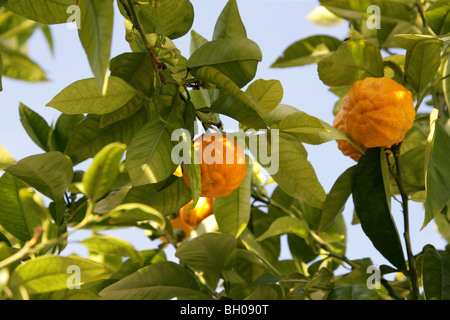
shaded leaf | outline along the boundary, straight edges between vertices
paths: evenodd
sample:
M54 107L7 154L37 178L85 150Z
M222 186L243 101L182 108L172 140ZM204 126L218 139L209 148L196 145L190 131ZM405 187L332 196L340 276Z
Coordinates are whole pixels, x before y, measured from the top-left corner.
M422 91L434 77L440 66L440 44L438 40L428 40L424 41L418 41L407 51L405 63L405 69L406 81L418 92Z
M376 249L389 261L396 267L402 270L406 269L402 248L397 229L390 213L390 207L387 201L386 191L384 185L381 162L384 156L379 148L371 148L366 151L366 154L361 157L353 172L352 189L352 195L356 213L361 223L362 229L372 242Z
M226 270L231 268L235 253L236 247L236 240L234 236L215 233L207 233L197 237L190 241L185 242L178 247L175 254L176 257L197 271L201 271L222 278L224 277L223 272Z
M19 110L20 120L25 130L29 136L39 147L45 151L49 151L48 140L50 127L49 126L45 119L22 103L19 103Z
M320 79L328 86L347 86L352 85L355 81L364 79L366 77L382 77L384 73L383 61L380 51L375 45L368 41L360 39L344 42L332 55L321 60L318 64L318 70Z
M81 14L80 18L82 22L82 27L78 29L79 38L88 57L91 68L100 87L103 88L104 83L108 67L111 49L114 11L113 0L98 0L94 1L88 0L80 0L76 2L80 9Z
M303 238L307 238L309 234L309 228L306 222L302 220L288 216L286 216L277 219L272 223L266 232L257 238L258 242L264 240L270 237L277 236L284 234L289 233L295 234Z
M427 199L425 205L425 219L422 228L426 226L436 215L440 213L445 206L449 202L450 196L450 158L447 156L450 151L450 139L447 133L438 122L434 122L434 129L430 132L429 140L430 152L428 161L426 164L425 188L427 195Z
M333 185L325 200L320 218L320 223L318 228L318 232L322 232L326 230L333 225L340 213L343 211L345 203L346 203L352 192L352 187L351 185L355 168L354 166L349 168L340 175Z
M51 199L58 201L61 199L72 181L73 175L73 165L71 159L59 152L49 152L43 154L33 155L22 159L15 164L7 168L6 171L16 176L26 182L37 190Z
M232 39L215 40L206 43L193 52L186 64L188 68L194 69L206 66L212 66L229 78L239 87L246 85L255 75L258 62L262 60L262 54L258 45L251 40L244 38L234 38Z
M283 56L279 57L271 66L273 68L281 68L298 66L302 66L315 63L335 52L342 42L334 37L323 35L316 35L298 41L292 44L283 52Z
M327 300L378 300L378 295L376 291L367 288L367 287L358 284L356 285L339 286L332 289L328 295Z
M198 285L192 274L184 268L172 262L159 262L145 267L109 286L102 290L99 294L103 299L110 300L168 300L177 297L181 297L201 293Z
M445 254L441 254L431 245L424 246L422 262L422 278L424 290L424 294L427 300L450 300L450 257Z
M26 241L32 238L34 233L33 229L41 224L41 220L40 218L24 208L20 200L19 193L21 189L30 187L30 186L16 177L6 172L0 178L0 203L2 204L0 207L0 223L2 227L15 237L22 241Z
M95 156L103 147L110 143L117 142L128 144L135 134L147 121L146 111L143 108L131 117L114 123L101 129L101 117L96 115L88 115L74 127L67 144L65 152L67 154L79 162Z

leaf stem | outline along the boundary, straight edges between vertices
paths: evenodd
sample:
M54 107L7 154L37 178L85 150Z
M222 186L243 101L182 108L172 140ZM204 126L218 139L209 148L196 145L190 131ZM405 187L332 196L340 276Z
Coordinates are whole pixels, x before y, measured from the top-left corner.
M34 229L34 233L32 238L24 244L24 246L18 251L16 253L1 261L0 262L0 269L1 269L18 260L22 259L29 254L30 249L37 243L40 236L44 230L43 229L43 228L39 226Z
M91 221L94 207L95 207L95 202L89 200L87 209L86 214L82 221L78 224L71 230L64 233L50 240L42 239L41 243L37 244L40 235L44 232L44 228L41 226L35 228L34 231L33 237L28 241L25 244L19 251L5 259L0 262L0 269L7 266L12 263L21 260L30 255L38 252L46 248L49 248L55 245L68 238L69 235L78 230L84 227Z
M404 223L404 231L403 236L404 236L408 260L408 274L410 279L413 296L414 300L418 300L420 296L420 292L419 292L417 275L415 263L415 258L412 252L410 237L409 219L408 196L405 190L402 182L400 160L399 161L400 149L401 143L391 147L391 148L395 162L396 170L394 177L397 184L402 199L402 203Z

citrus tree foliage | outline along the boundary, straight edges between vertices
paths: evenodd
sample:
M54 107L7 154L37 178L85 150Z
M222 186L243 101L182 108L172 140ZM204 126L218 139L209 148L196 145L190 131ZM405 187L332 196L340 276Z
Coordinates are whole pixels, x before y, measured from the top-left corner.
M443 238L450 239L450 156L449 122L450 82L450 1L323 0L308 18L320 24L349 23L349 32L345 40L318 34L292 43L272 65L275 69L317 64L318 77L336 96L336 104L328 107L335 115L340 109L342 100L353 83L366 77L391 77L413 93L417 114L414 125L400 145L368 149L358 162L341 174L328 194L322 189L303 144L320 145L338 139L353 141L344 133L294 107L282 103L283 89L279 80L254 78L262 53L257 43L248 38L235 0L229 0L213 27L213 39L207 39L192 29L195 9L189 0L134 1L130 0L2 0L0 10L0 75L27 81L46 81L45 71L27 56L26 42L36 29L42 29L51 48L52 38L48 25L66 23L73 5L79 9L82 26L77 32L95 77L76 81L48 99L47 106L59 111L57 120L50 124L25 104L18 105L22 126L43 152L16 161L0 146L0 235L0 297L7 299L262 299L450 299L450 252L428 245L414 253L411 248L408 225L408 201L424 203L424 226L434 219ZM186 238L170 224L180 208L199 197L199 170L187 165L193 188L173 174L177 166L170 157L176 143L171 137L175 129L185 128L193 137L199 125L205 129L224 130L220 117L225 115L237 121L242 129L265 130L268 141L278 132L278 150L268 144L279 156L279 166L268 181L260 172L269 165L257 152L249 153L246 179L231 195L214 199L213 213ZM354 220L389 264L380 266L378 283L368 281L371 258L363 255L357 261L346 258L346 226L341 214L345 205L355 206ZM143 229L149 241L158 241L158 249L138 250L123 240L98 232L129 227ZM114 5L124 18L129 51L110 58ZM89 257L61 255L73 233L80 229L91 230L93 234L80 242L89 249ZM401 201L405 224L397 226L391 216L391 200ZM190 52L180 52L172 40L181 37L191 37ZM280 260L280 237L286 236L292 260ZM168 261L165 249L173 245L177 261ZM89 168L81 171L77 165L92 158ZM346 268L343 275L335 272L340 265ZM371 12L367 9L374 4L378 10Z

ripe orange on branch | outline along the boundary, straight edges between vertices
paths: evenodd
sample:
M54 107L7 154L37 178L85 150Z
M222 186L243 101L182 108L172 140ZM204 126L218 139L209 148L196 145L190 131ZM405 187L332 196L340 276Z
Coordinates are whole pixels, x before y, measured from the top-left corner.
M337 128L347 133L354 141L360 145L362 149L380 147L389 147L400 142L404 139L406 133L413 125L415 117L415 111L412 93L403 86L395 81L386 77L378 78L368 77L363 80L355 82L347 95L342 102L342 109L336 116L333 125ZM360 157L351 150L351 144L342 140L338 140L338 148L346 155L351 156L354 160Z
M187 226L192 229L196 227L207 217L213 213L212 208L212 199L210 198L200 197L196 205L193 209L189 209L193 202L192 200L184 206L179 210L179 215L183 224Z
M233 191L238 188L244 179L246 174L245 156L244 151L232 137L226 134L220 133L205 133L194 141L194 148L198 159L200 163L201 179L202 188L201 197L216 198L228 195ZM190 188L190 182L185 170L183 170L183 177Z

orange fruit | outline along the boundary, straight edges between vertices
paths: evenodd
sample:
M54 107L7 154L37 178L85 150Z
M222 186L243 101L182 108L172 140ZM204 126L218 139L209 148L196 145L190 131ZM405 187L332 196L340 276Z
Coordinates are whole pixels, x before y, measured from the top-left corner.
M345 140L336 140L338 147L338 148L344 155L348 156L354 160L354 161L358 162L359 158L361 157L362 153L357 149L349 142ZM344 110L342 108L335 117L333 122L333 126L338 129L345 132L345 125L343 119ZM367 149L363 146L360 147L364 151Z
M404 139L406 133L413 125L415 117L415 111L412 93L403 86L395 81L386 77L378 78L368 77L363 80L355 82L342 103L343 112L342 116L345 127L343 131L347 132L352 139L360 145L367 148L382 147L389 147L400 142Z
M200 197L196 205L193 209L189 209L193 202L192 200L187 204L179 210L179 215L183 224L189 228L193 229L199 225L201 221L202 221L207 217L212 214L212 203L213 199L211 198Z
M239 187L246 175L245 152L231 136L221 133L205 133L199 137L194 142L194 148L200 164L202 189L201 196L209 198L216 198L228 195L234 190ZM183 170L183 177L190 188L190 182L185 170Z

